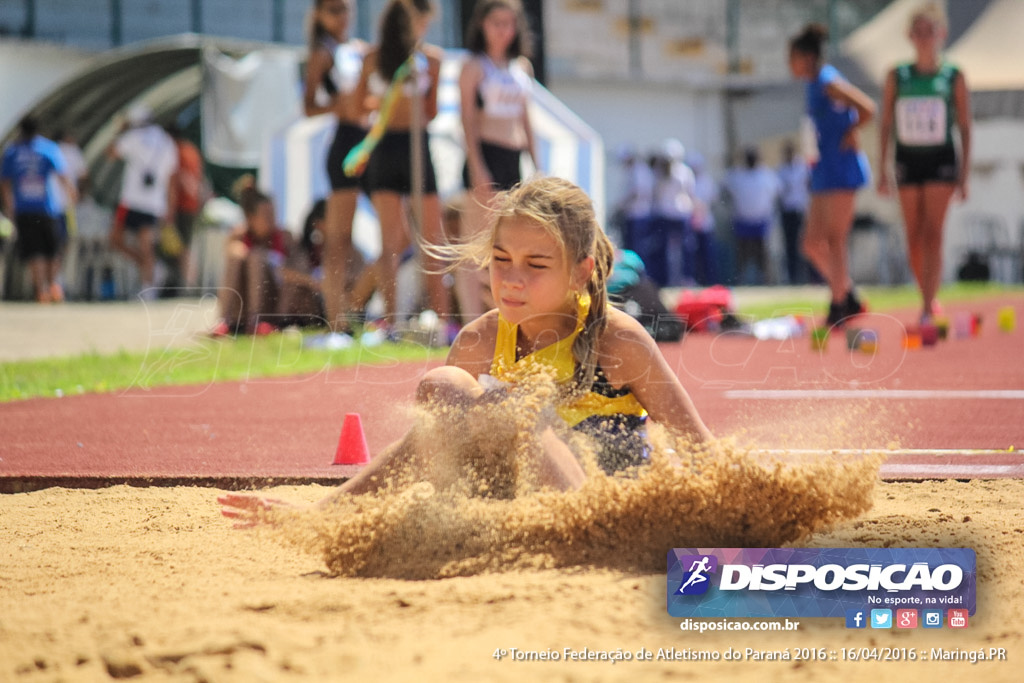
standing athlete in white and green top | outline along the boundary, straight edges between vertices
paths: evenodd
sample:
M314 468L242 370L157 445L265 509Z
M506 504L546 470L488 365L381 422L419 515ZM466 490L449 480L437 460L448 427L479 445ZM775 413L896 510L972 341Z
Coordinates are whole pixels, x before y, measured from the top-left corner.
M906 230L910 265L922 295L922 322L930 322L938 310L935 298L942 276L942 239L944 220L954 192L959 191L960 199L967 199L971 119L969 93L963 73L955 66L943 60L940 53L947 34L947 18L940 4L928 1L910 16L909 38L917 53L914 61L896 66L888 75L885 86L880 129L880 159L879 192L887 195L891 188L889 148L891 139L895 137L895 174Z

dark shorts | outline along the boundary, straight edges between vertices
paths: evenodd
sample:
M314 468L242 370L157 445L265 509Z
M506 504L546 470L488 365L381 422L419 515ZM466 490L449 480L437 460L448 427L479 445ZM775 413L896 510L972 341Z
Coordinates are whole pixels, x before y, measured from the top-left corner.
M951 145L937 148L910 151L905 148L896 149L895 170L897 184L901 186L914 185L920 185L928 183L950 183L955 184L959 178L959 166L955 147Z
M733 223L734 231L737 238L754 239L764 239L768 234L771 224L768 219L762 220L747 220L739 218L734 218Z
M647 463L650 455L650 447L646 439L646 417L631 415L616 414L610 416L594 415L575 425L573 429L590 436L597 449L597 463L606 473L610 474Z
M58 215L54 218L55 222L55 230L57 237L59 250L65 248L70 238L68 227L67 213Z
M492 186L496 191L509 190L522 180L520 165L522 150L509 148L486 142L480 142L481 150L484 162L493 180ZM468 164L465 164L463 174L463 181L465 189L472 189Z
M18 233L17 241L19 257L24 261L39 257L46 259L55 259L60 246L55 218L46 214L30 213L20 213L15 216L15 223Z
M149 228L155 228L159 222L157 217L151 214L128 208L123 205L118 206L117 219L122 221L124 226L127 231L136 232L142 229Z
M183 245L186 249L190 246L197 217L196 213L187 212L179 210L176 215L175 220L175 227L176 227Z
M346 176L343 167L345 158L354 147L365 138L367 131L357 126L347 123L339 123L336 130L327 158L327 171L330 181L332 190L362 189L363 178L359 176Z
M406 131L401 132L389 132L384 135L371 155L365 171L365 187L367 192L390 191L405 195L411 194L412 187L410 145L411 134ZM423 193L428 194L436 194L437 190L435 173L429 149L429 135L423 134L422 141L424 166L423 171Z

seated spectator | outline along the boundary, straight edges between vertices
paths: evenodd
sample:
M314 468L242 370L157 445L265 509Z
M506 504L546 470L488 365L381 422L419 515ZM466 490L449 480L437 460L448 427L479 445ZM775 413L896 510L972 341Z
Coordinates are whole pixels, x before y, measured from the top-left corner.
M251 185L240 190L240 202L245 219L244 224L235 229L228 238L226 264L222 283L219 289L219 302L222 319L211 333L214 337L239 333L268 334L275 331L281 301L297 297L293 288L311 287L315 281L286 266L290 255L295 249L294 240L289 232L277 226L272 199ZM286 292L286 270L290 283Z
M278 327L297 326L317 326L325 322L325 313L322 292L322 255L324 240L323 228L326 210L326 201L321 199L315 203L305 221L301 238L294 248L290 250L285 266L281 270L281 291L277 308L278 317L273 321Z
M607 282L609 301L641 323L656 341L679 341L683 333L683 327L679 317L669 312L661 300L658 286L646 273L645 265L639 255L630 250L616 249L614 255L614 267Z

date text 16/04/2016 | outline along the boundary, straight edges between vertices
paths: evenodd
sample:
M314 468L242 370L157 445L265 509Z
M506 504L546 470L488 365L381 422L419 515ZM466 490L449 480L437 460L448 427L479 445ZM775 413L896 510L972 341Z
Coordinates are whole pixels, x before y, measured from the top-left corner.
M802 647L771 650L727 648L721 651L715 649L669 648L629 650L625 649L604 650L587 648L575 648L532 650L511 647L495 649L493 659L520 662L556 661L602 661L610 663L641 661L906 661L966 661L972 663L1007 660L1006 649L996 647L971 649L949 648L868 647L831 649Z

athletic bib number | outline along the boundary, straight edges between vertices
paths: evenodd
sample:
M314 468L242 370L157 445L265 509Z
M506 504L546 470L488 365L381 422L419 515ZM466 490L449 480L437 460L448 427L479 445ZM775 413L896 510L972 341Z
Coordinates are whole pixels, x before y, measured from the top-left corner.
M947 109L944 100L939 97L911 97L898 99L896 107L897 138L901 144L916 146L935 146L944 144L946 140L947 125L946 116Z
M23 178L18 186L19 192L22 198L28 201L37 201L45 199L47 187L45 178L35 175L31 175Z

